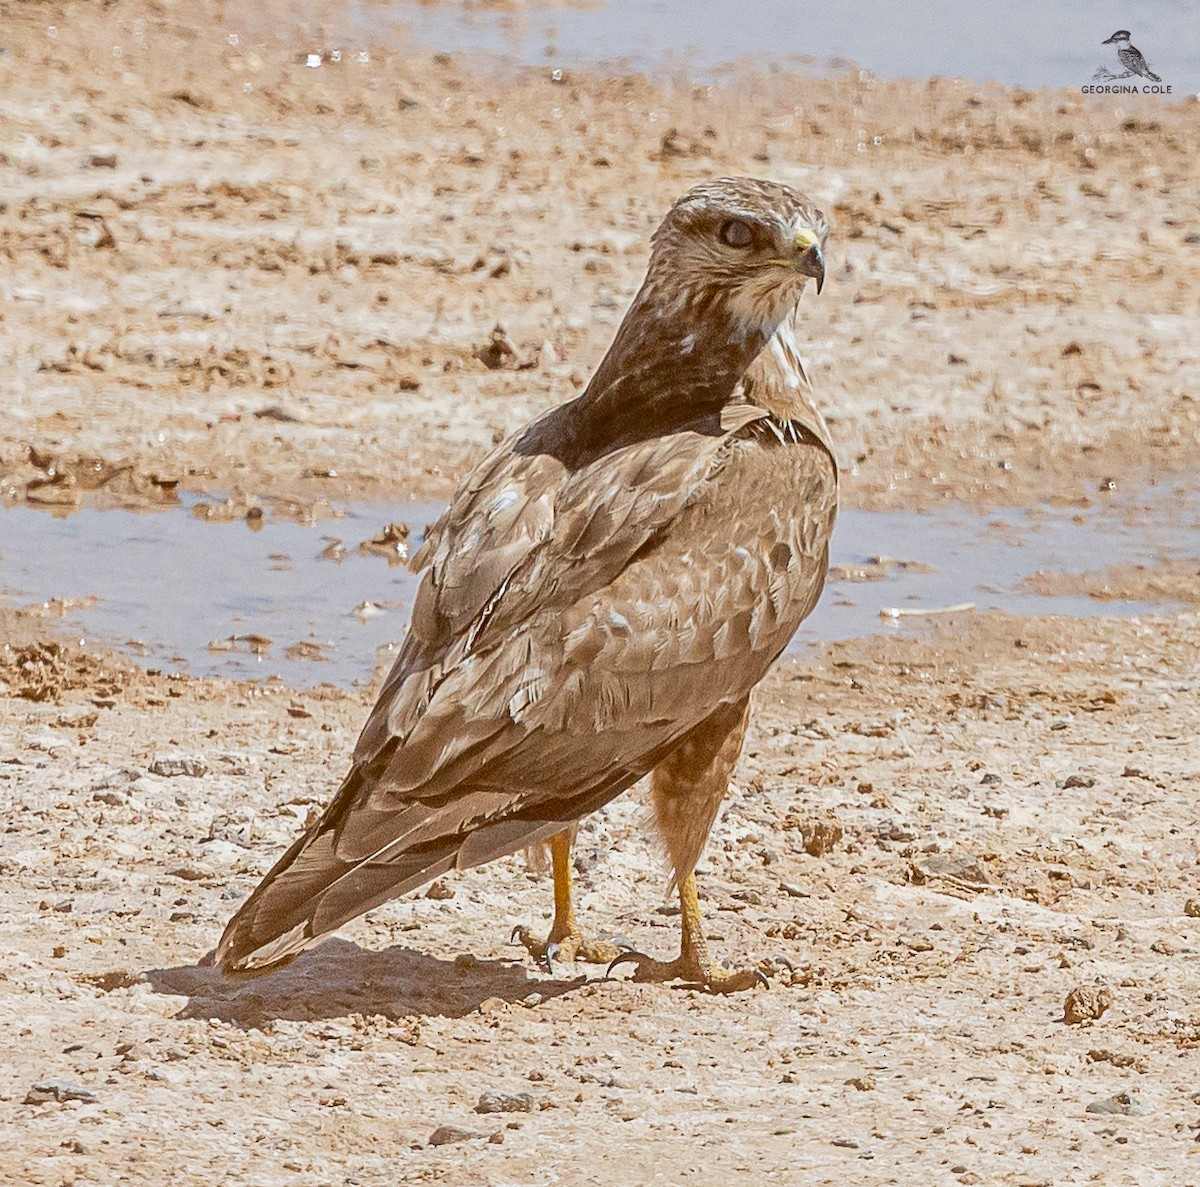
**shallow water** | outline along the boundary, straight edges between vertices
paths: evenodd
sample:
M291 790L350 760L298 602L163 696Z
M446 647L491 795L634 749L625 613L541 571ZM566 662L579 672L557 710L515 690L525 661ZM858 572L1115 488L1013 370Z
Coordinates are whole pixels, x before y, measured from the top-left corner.
M610 0L606 2L509 8L505 5L348 0L341 27L322 27L328 43L311 47L318 52L338 43L353 48L368 44L499 55L525 64L567 67L577 63L620 62L639 70L681 69L695 77L709 76L722 65L747 59L757 64L802 60L811 66L841 69L850 61L883 77L955 77L1033 87L1077 87L1090 83L1098 65L1117 69L1114 47L1100 44L1119 28L1129 29L1150 66L1178 96L1200 90L1200 25L1190 4L1177 0L1138 5L1101 0L1088 4L1018 0L1002 5L963 4L960 0L935 0L917 6L888 0L834 0L822 5L799 4L794 0L746 0L735 8L717 0Z
M0 509L0 596L20 607L56 598L96 600L65 615L81 637L118 646L146 664L204 675L265 678L275 675L300 688L324 681L346 685L371 678L377 651L402 639L416 583L406 569L356 549L390 521L411 523L414 543L441 508L428 504L358 506L316 527L270 518L254 532L244 522L206 523L184 507L159 513L81 510L61 519L31 508ZM833 581L793 644L793 651L821 641L913 628L920 619L880 617L888 608L936 610L964 602L1021 614L1132 615L1171 608L1137 602L1042 596L1021 590L1023 580L1036 571L1076 572L1200 556L1200 492L1159 488L1136 495L1101 495L1088 508L976 511L956 503L924 513L844 511L834 537L832 563L852 570L881 555L907 564L866 566L884 574L876 581ZM303 658L287 651L296 644L315 645L323 658ZM347 552L339 562L322 555L336 537ZM353 613L365 601L378 606L378 612Z

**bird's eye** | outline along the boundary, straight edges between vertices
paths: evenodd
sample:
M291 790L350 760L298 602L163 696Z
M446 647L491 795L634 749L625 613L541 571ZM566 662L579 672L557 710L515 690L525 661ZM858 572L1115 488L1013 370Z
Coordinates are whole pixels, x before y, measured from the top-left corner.
M718 231L718 237L722 243L735 248L746 248L753 242L753 233L750 227L744 221L732 219L722 223Z

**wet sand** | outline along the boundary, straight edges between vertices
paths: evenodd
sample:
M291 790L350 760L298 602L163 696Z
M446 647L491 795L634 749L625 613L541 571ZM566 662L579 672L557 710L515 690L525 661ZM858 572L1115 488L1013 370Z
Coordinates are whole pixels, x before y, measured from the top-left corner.
M1132 574L1097 556L1084 576L1045 572L1046 592L1117 588L1189 608L1131 619L960 614L907 635L836 643L778 667L761 689L745 757L701 868L711 945L729 958L771 960L772 988L726 999L602 978L582 967L543 974L507 939L513 923L547 923L551 888L513 858L370 913L310 957L271 978L225 983L199 964L234 907L338 782L373 692L201 679L141 668L64 633L62 623L0 607L0 869L1 1182L17 1184L672 1183L1180 1183L1194 1180L1196 997L1200 630L1187 556ZM830 284L804 307L812 369L844 465L846 506L876 510L958 499L978 507L1091 506L1105 487L1194 482L1200 453L1196 105L1087 103L1076 93L747 72L699 89L683 81L482 70L470 62L378 49L312 70L262 22L230 45L231 5L175 9L121 0L108 6L20 4L4 7L0 227L5 405L0 413L0 498L46 510L173 505L182 492L304 518L346 501L440 497L497 436L585 383L641 277L649 233L667 203L699 177L747 171L795 183L824 201L833 219ZM586 823L577 856L584 925L671 954L678 926L636 793ZM443 1125L468 1131L460 1142L429 1143ZM476 1111L496 1091L518 1112Z

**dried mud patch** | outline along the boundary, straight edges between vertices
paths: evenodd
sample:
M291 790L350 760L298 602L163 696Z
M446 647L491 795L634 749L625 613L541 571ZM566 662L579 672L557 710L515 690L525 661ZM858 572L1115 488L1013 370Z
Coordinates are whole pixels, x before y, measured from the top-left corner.
M209 0L167 22L140 0L122 0L115 11L39 2L15 7L0 65L12 145L0 222L10 414L0 427L0 498L52 506L153 506L181 490L331 500L448 495L457 475L529 416L577 394L595 368L643 274L651 230L673 198L703 177L741 173L769 175L807 190L831 214L830 285L803 308L806 355L841 456L848 504L868 507L914 506L948 497L1019 505L1195 469L1200 450L1197 357L1190 344L1199 272L1190 208L1200 157L1190 106L1150 102L1139 120L1073 93L875 79L855 71L836 78L742 71L709 88L635 75L484 70L465 58L381 49L312 71L268 16L240 30L237 45L210 35L229 15ZM122 45L121 70L96 47ZM62 113L49 130L44 105Z
M1081 595L1089 597L1100 603L1117 600L1127 600L1156 603L1194 604L1200 600L1200 558L1160 562L1154 565L1134 564L1115 565L1103 570L1075 574L1069 573L1040 572L1033 574L1022 582L1022 588L1043 596Z

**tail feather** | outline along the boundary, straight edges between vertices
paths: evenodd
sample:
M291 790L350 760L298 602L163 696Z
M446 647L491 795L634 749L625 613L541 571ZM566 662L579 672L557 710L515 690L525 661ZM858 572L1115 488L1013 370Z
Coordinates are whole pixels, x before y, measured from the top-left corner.
M356 916L429 881L455 866L457 844L451 839L441 846L405 853L400 860L379 862L338 860L334 851L336 835L332 829L301 837L280 860L228 924L217 947L216 960L225 972L261 972L286 964Z
M575 815L560 818L503 816L473 827L462 820L461 805L447 805L441 812L426 805L411 805L394 813L372 813L390 818L376 821L371 833L390 837L387 843L365 854L342 835L341 827L355 789L346 785L322 818L284 854L226 926L215 955L216 962L226 973L259 973L284 965L353 918L389 900L413 890L452 869L467 869L543 841L569 826ZM605 790L604 801L617 792ZM363 808L355 814L362 824Z
M258 974L285 965L357 915L419 887L448 870L472 868L548 839L612 799L648 771L674 742L672 738L635 765L611 765L597 780L547 801L513 789L522 783L516 760L499 763L432 801L415 800L382 807L375 772L361 766L353 770L321 818L289 848L229 922L218 945L214 960L225 972Z

